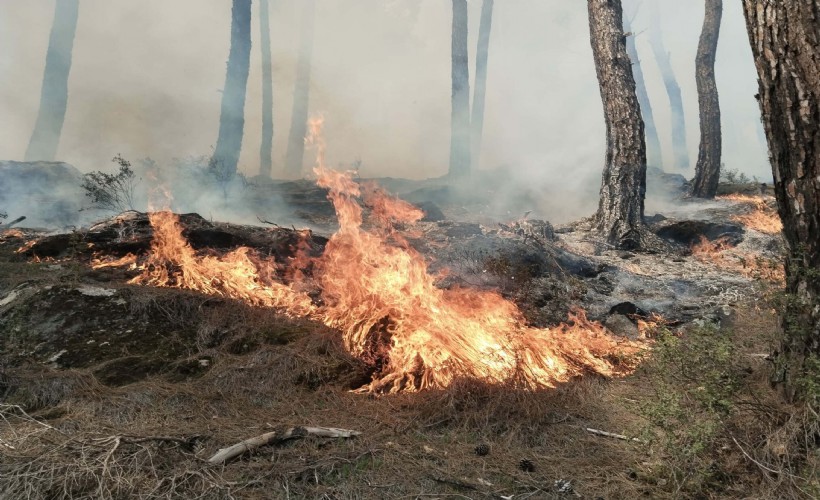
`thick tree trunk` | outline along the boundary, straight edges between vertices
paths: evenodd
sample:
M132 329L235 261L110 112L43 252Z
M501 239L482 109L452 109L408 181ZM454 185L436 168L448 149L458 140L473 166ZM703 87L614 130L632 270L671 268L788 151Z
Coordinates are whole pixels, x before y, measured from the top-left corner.
M269 8L269 0L260 0L260 31L262 66L262 138L260 150L260 176L270 178L272 169L273 117L272 88L272 75Z
M293 105L286 157L285 166L287 174L298 177L302 171L309 106L309 99L314 36L315 0L305 0L302 14L301 39L293 101Z
M487 75L488 56L494 0L484 0L482 7L477 48L475 82L471 120L471 163L479 167L483 132Z
M649 99L635 41L635 36L628 18L624 16L624 30L629 33L627 40L627 51L632 64L632 68L636 86L636 91L645 127L645 136L647 151L647 165L650 166L663 169L663 163L660 142L654 119L652 108Z
M54 18L47 51L39 111L31 138L25 156L25 161L53 161L56 155L67 107L68 93L68 79L71 67L73 46L78 18L79 0L57 0Z
M700 121L700 144L695 176L692 187L692 195L701 198L714 198L717 192L720 173L722 144L720 108L715 73L715 62L723 5L722 0L705 0L705 15L696 58L696 81L698 93Z
M601 187L599 208L595 218L596 226L610 244L626 249L637 249L642 246L646 230L643 222L644 200L646 185L646 151L644 135L644 126L637 97L631 62L626 49L626 38L622 25L622 9L620 0L588 0L590 37L603 106L607 133L606 157Z
M651 22L650 33L650 44L653 50L654 57L658 65L670 103L671 119L672 143L674 159L674 165L677 170L682 171L689 168L689 155L687 146L686 135L685 119L680 88L678 84L673 70L669 53L665 48L660 27L660 17L657 4L658 0L651 0L650 5Z
M219 133L214 153L210 163L223 181L227 182L236 172L243 137L244 121L244 109L248 76L250 65L251 33L251 0L233 0L231 30L231 45L227 64L226 79L222 97Z
M451 62L452 66L451 125L450 160L449 172L450 176L459 177L469 175L471 161L470 138L470 102L468 52L468 7L467 0L452 0L452 33Z
M815 386L813 397L818 398L816 390L820 367L820 253L820 0L742 0L748 31L759 79L759 101L769 147L779 211L784 227L783 231L789 250L787 265L787 289L795 300L784 315L785 336L782 347L785 386L791 396L811 398L803 382L813 377Z

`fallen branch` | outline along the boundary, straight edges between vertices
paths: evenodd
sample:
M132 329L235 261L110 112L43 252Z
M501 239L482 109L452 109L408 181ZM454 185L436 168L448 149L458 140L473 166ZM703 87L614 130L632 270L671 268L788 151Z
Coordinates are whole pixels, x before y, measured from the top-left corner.
M6 224L0 224L1 229L7 229L21 222L27 218L24 216L22 216Z
M290 439L300 438L309 435L330 438L349 438L354 436L361 435L358 431L334 428L320 427L307 427L295 426L283 430L279 430L263 434L243 441L226 448L221 449L207 461L212 464L223 463L245 453L267 445L277 444Z
M623 440L637 442L641 443L646 444L646 441L636 438L630 438L624 435L609 432L591 428L585 428L586 431L597 435L618 439Z

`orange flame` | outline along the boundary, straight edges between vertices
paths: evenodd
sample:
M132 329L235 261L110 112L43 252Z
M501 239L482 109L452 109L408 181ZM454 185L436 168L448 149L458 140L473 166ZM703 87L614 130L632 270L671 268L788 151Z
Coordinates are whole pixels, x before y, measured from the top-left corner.
M94 258L91 263L91 267L94 269L100 269L114 267L121 267L130 266L132 269L137 267L137 258L134 254L128 253L128 254L118 259L114 259L103 257Z
M711 241L701 235L700 242L693 245L691 249L692 255L702 262L712 263L723 269L752 278L757 278L769 281L781 283L785 281L785 271L782 262L771 259L767 259L755 254L739 251L723 238Z
M777 213L767 202L767 198L762 196L753 196L737 194L730 194L717 197L719 199L734 201L745 204L750 205L751 209L748 213L732 216L731 219L750 229L767 234L779 234L783 228L782 221Z
M589 321L582 310L571 311L569 323L552 329L529 328L517 306L494 292L457 288L445 290L436 287L422 255L410 247L391 226L396 222L413 223L424 215L414 206L392 197L379 188L357 184L352 174L330 170L324 166L325 147L320 135L322 120L313 120L306 143L317 148L317 164L314 169L319 186L327 188L341 227L330 239L322 256L314 260L313 278L321 289L322 306L315 306L307 295L298 291L298 283L283 284L276 279L279 266L242 247L222 257L198 255L183 237L178 219L168 211L150 214L155 234L145 271L132 282L158 286L176 286L240 299L254 305L279 307L294 315L309 316L341 331L346 349L375 367L374 381L365 389L380 392L445 387L459 377L470 377L493 383L513 383L530 388L549 387L587 371L613 376L631 371L620 355L639 352L641 344L613 338L600 324ZM372 209L369 220L381 231L363 230L363 211L359 198Z

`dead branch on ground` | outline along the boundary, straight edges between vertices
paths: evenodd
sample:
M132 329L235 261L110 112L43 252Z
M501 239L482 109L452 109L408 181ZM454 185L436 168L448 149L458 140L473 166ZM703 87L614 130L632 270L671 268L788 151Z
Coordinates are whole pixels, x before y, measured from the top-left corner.
M226 448L221 449L207 461L213 464L224 463L231 459L263 446L277 444L287 440L299 438L311 435L329 438L349 438L362 434L358 431L334 428L322 427L307 427L295 426L282 430L278 430L263 434L243 441Z

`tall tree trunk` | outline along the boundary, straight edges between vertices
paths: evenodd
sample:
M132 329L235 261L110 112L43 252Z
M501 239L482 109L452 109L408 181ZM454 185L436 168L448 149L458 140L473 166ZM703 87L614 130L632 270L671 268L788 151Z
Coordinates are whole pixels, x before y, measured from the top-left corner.
M670 104L671 118L672 143L674 159L674 167L679 171L689 169L689 155L687 147L685 118L680 88L678 84L673 70L669 53L665 48L660 27L660 17L657 2L660 0L651 0L650 5L650 45L662 76Z
M703 198L714 198L717 192L720 173L722 143L720 105L715 75L715 62L723 5L722 0L705 0L705 15L696 58L696 79L698 94L700 121L700 137L699 152L692 189L692 196Z
M655 125L653 113L647 91L635 40L635 34L632 30L630 20L625 16L623 21L624 25L624 30L629 33L626 40L627 46L627 52L632 63L632 68L636 86L636 91L645 127L645 138L647 150L647 165L663 169L663 162L661 152L661 146L657 130Z
M50 161L54 160L58 147L67 107L68 93L68 79L71 67L73 46L78 18L79 0L56 0L56 7L46 57L46 62L41 92L40 106L34 129L25 156L25 161L35 161L39 160Z
M744 13L759 79L759 102L768 143L779 210L789 251L786 269L788 290L795 299L783 316L786 334L781 349L785 359L783 375L789 395L810 398L803 383L813 378L815 404L820 404L816 389L820 372L820 257L820 0L743 0Z
M270 178L272 169L272 148L274 128L273 123L272 80L272 75L269 8L269 0L260 0L260 31L262 66L262 139L260 149L260 176Z
M471 120L471 146L472 150L471 157L472 163L479 167L483 132L487 75L488 56L494 0L484 0L482 7L477 48L475 82Z
M470 102L468 52L468 5L467 0L452 0L452 35L451 60L452 64L451 127L450 161L449 174L454 177L469 176L471 159L470 140Z
M302 170L309 106L309 100L314 32L315 8L315 0L304 0L303 5L300 48L293 101L293 105L286 157L285 167L287 173L293 176L298 176Z
M244 109L250 62L251 36L251 0L233 0L231 30L231 42L226 74L226 79L222 97L219 133L211 164L223 182L229 182L236 172L243 137L244 121Z
M622 20L623 14L620 0L588 0L590 37L604 111L607 139L605 166L603 172L599 208L595 218L596 226L609 243L624 249L637 249L643 246L646 230L643 221L646 184L646 150L644 134L644 126L636 93L636 86L632 71L632 65L626 50L626 36L623 31Z

